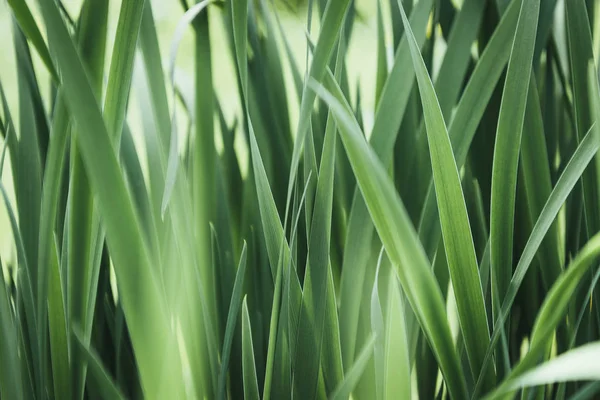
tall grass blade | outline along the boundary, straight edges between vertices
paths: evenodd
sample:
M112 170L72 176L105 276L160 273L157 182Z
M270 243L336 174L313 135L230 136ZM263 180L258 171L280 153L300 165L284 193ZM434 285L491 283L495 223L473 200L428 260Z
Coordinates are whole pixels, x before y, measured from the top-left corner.
M442 113L431 81L401 3L399 2L404 28L408 38L415 71L421 95L427 132L441 225L447 260L459 314L459 319L472 374L476 376L481 368L486 349L489 342L489 334L483 296L474 245L460 178ZM486 378L485 387L492 387L494 380L491 373Z

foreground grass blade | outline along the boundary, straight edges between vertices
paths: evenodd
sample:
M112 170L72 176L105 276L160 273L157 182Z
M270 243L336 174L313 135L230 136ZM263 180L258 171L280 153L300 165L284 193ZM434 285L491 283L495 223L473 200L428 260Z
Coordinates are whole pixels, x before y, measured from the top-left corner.
M532 67L532 62L539 10L539 0L522 1L521 8L511 52L502 98L495 142L492 172L492 182L490 226L490 251L492 274L493 290L497 290L500 301L505 298L512 273L513 237L516 186L519 152L527 98L528 86L523 82L528 82Z
M317 88L318 94L331 108L337 120L342 139L362 193L378 233L392 262L396 269L404 290L421 326L431 345L439 364L449 391L454 398L462 398L467 396L466 384L451 337L444 304L439 287L431 271L429 263L410 220L384 168L368 145L359 127L354 124L348 105L342 105L344 101L341 93L330 94L323 89Z
M179 356L172 348L174 344L174 336L170 331L164 300L152 271L147 250L143 241L139 221L133 208L131 197L126 187L107 128L97 107L90 106L96 103L80 59L62 21L56 5L52 2L39 1L40 7L46 24L52 53L63 78L62 85L66 101L75 121L80 125L91 128L78 134L81 152L89 175L91 186L98 200L99 208L106 225L108 243L119 283L122 288L122 301L145 392L149 395L160 397L164 393L176 393L182 390ZM151 330L154 335L146 335Z
M579 347L562 354L551 360L527 372L511 381L503 390L500 390L485 398L490 399L500 398L506 394L502 392L512 391L522 388L534 386L550 384L558 382L577 381L595 381L600 379L600 372L597 368L597 361L600 356L600 342L594 342Z
M399 2L404 27L409 43L422 101L426 126L439 211L447 261L458 309L459 319L472 374L476 376L480 370L489 341L489 333L483 296L474 245L460 178L442 113L433 86L401 3ZM494 380L491 371L485 380L484 387L492 387Z

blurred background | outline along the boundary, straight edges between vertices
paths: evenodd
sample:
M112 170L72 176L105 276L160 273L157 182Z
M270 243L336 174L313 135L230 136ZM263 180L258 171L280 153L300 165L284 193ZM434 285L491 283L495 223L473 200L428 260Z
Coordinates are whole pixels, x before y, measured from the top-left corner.
M370 128L374 110L377 25L377 0L355 0L357 18L353 27L346 64L353 104L359 91L367 132ZM219 101L223 106L229 125L242 116L232 55L229 49L221 11L218 6L210 6L209 10L214 87ZM282 23L299 69L303 74L306 64L307 0L275 0L270 2L272 11L276 12ZM18 96L14 49L12 37L13 28L11 11L5 0L0 0L0 79L13 114L18 116ZM152 3L164 69L167 74L170 49L176 27L184 12L180 0L146 0ZM189 96L193 98L194 58L192 29L188 28L179 47L176 60L176 80L183 94L189 89ZM16 262L16 253L4 204L0 202L0 257L9 262ZM130 99L127 121L135 137L140 138L141 123L135 98L135 74ZM48 84L40 87L45 100L50 89L50 78L36 52L32 51L36 73L41 81ZM111 0L108 33L114 37L121 0ZM14 198L10 160L6 159L2 178L14 205ZM83 0L62 0L65 9L73 20L77 20ZM237 134L236 147L243 175L245 171L247 155L245 146L239 141L244 141L243 135ZM297 124L298 101L292 90L287 90L292 126ZM43 27L36 1L27 0L39 26ZM319 24L316 9L310 37L316 42ZM385 23L385 43L391 49L392 36L391 27ZM293 83L289 65L284 65L286 84L291 88ZM384 21L389 21L389 1L382 1ZM180 135L186 135L183 111L181 111ZM112 54L112 41L107 41L106 55ZM215 140L218 150L221 142L220 135L217 129ZM144 152L139 152L144 163ZM135 145L143 146L140 139ZM181 140L179 144L184 145L186 140ZM107 66L111 60L106 56ZM283 44L279 41L280 49Z

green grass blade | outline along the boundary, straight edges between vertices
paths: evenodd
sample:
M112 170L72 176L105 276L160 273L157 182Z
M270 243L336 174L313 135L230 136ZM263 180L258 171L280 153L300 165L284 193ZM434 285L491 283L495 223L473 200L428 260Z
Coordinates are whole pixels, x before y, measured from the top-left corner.
M18 353L17 325L15 324L14 315L11 304L4 277L2 263L0 259L0 327L2 338L0 342L0 395L4 398L9 398L19 400L24 398L24 395L22 386L23 382L21 376L21 364ZM7 145L5 141L2 154L4 155ZM2 175L2 162L0 162L0 178Z
M593 399L597 394L600 389L600 381L595 381L583 386L582 388L571 397L571 400L586 400Z
M383 390L384 386L384 373L385 333L384 335L385 325L379 291L379 275L383 257L384 255L384 250L383 247L379 254L373 287L371 294L370 311L371 329L376 339L374 347L374 355L376 378L376 391L377 399L384 399L384 394Z
M244 387L244 397L249 400L257 400L260 398L259 394L254 355L254 351L251 326L248 309L246 295L243 300L242 309L242 351L243 373L244 379L243 383Z
M501 103L497 129L492 171L491 213L490 231L492 280L497 282L498 298L502 300L506 295L512 273L513 234L516 185L519 152L525 112L528 88L523 82L528 82L530 77L539 10L539 0L522 1L521 8L511 52Z
M580 287L579 282L583 279L584 275L594 264L596 260L600 255L600 236L596 234L586 245L552 287L538 312L531 336L531 340L528 353L513 370L507 381L510 381L531 367L542 356L545 349L550 343L549 339L552 337L552 332L556 329L575 294L576 290ZM600 116L600 95L594 65L591 61L588 66L588 76L590 84L590 103L594 116ZM600 139L599 133L594 124L591 132L585 137L581 145L590 137L595 139L594 143L597 150Z
M576 135L579 140L583 140L583 135L595 121L589 105L589 87L591 83L588 78L587 70L589 62L594 60L591 34L588 22L588 14L585 2L581 0L565 2L565 15L569 50L570 72L572 79L572 92L575 114ZM590 236L600 230L600 215L598 205L600 201L600 194L598 190L600 159L596 158L594 163L596 167L591 167L584 173L583 184L585 232Z
M335 168L336 131L334 122L331 116L327 125L324 142L315 197L308 249L308 262L305 275L310 275L310 280L305 278L303 305L307 311L301 313L298 324L298 338L294 368L295 395L301 398L311 398L315 396L319 370L327 306L328 272L330 268L329 252L330 248L333 193L333 184ZM311 349L311 340L317 346ZM306 282L310 282L310 288L306 288Z
M411 378L406 326L404 312L404 306L400 289L396 276L392 272L388 279L388 299L386 321L385 346L385 382L384 380L385 399L409 398L412 396L411 389Z
M598 150L600 144L600 140L594 132L589 132L582 141L557 182L536 222L513 275L505 298L496 320L482 371L487 367L487 363L491 360L491 355L503 329L503 325L514 302L517 292L534 257L550 227L567 197Z
M93 239L93 196L75 138L72 136L71 150L70 187L67 251L67 277L66 281L67 299L66 309L69 325L75 323L85 328L84 335L89 343L91 329L87 328L86 320L93 317L87 315L90 296L96 296L92 290L93 284L98 278L94 272L92 251L95 251ZM86 1L83 6L79 23L78 42L97 101L101 99L104 74L104 62L109 1ZM73 397L83 398L85 386L85 362L74 353L72 359L72 381L71 385ZM74 129L83 129L82 126ZM76 345L72 343L71 348Z
M87 361L90 373L89 384L94 388L94 392L107 399L125 399L125 397L117 387L113 379L106 370L98 354L86 346L82 333L75 328L73 334L77 340L75 342L77 345L73 351L79 352Z
M430 268L429 263L410 220L383 166L369 147L360 129L353 121L348 104L342 105L344 96L337 92L334 97L323 89L317 89L319 95L333 111L339 126L342 140L375 226L390 258L395 267L407 297L433 349L451 394L455 397L460 398L467 396L466 385L452 341L440 289Z
M168 164L167 168L165 186L161 206L161 213L163 217L173 191L179 163L179 154L178 131L176 123L176 96L175 67L178 49L185 31L208 5L212 1L205 0L195 5L188 9L179 21L175 30L171 44L169 60L169 77L171 85L171 97L173 106L171 115L171 129ZM203 63L208 62L203 59Z
M47 370L46 325L39 320L46 313L45 302L45 296L40 292L39 277L43 272L43 268L36 268L35 261L38 254L37 235L39 234L40 214L39 203L41 195L42 163L39 142L39 134L42 128L37 123L36 113L37 109L36 105L40 100L40 96L35 78L33 63L25 37L18 25L14 21L13 26L13 41L15 49L17 72L18 104L19 109L18 120L19 134L11 158L15 159L13 174L13 182L16 200L16 207L19 224L19 233L21 237L27 261L20 260L18 265L27 269L27 274L33 291L34 309L27 309L26 318L32 318L34 310L37 319L37 337L32 335L32 326L27 326L30 330L29 342L37 340L37 346L32 344L33 368L38 396L46 385ZM29 319L28 325L32 323Z
M505 394L503 392L513 391L520 388L551 384L556 382L579 381L596 381L600 379L600 373L596 367L598 358L600 355L600 342L593 342L568 351L545 363L527 372L516 378L502 390L498 390L495 394L488 397L490 399L498 398Z
M48 35L52 53L61 73L65 99L76 123L90 128L78 134L79 145L93 191L97 197L99 209L106 225L108 245L122 292L122 300L145 393L159 396L167 392L172 394L182 390L181 379L181 367L177 351L173 351L174 336L170 330L163 296L159 292L158 285L150 267L149 255L144 243L139 221L133 208L131 197L127 190L108 131L98 108L94 106L95 100L80 59L62 21L56 5L52 2L38 1L48 30ZM155 334L146 335L150 330ZM112 122L113 127L119 124Z
M519 14L519 1L513 1L500 22L479 60L459 102L449 126L448 131L454 151L457 167L463 168L475 133L498 81L510 56L511 44ZM431 182L427 193L418 228L419 236L430 259L434 256L441 235L435 191Z
M31 343L23 343L24 346L30 346L30 351L33 352L37 351L37 335L39 331L37 325L37 321L34 304L35 304L32 281L27 264L27 260L22 237L19 228L15 214L8 197L5 187L0 180L0 192L7 211L12 232L17 251L17 259L22 278L19 282L21 287L25 316L24 318L28 326L27 332L21 330L20 335L20 339L24 341L28 339ZM35 364L27 367L31 376L39 373ZM39 354L37 358L31 357L31 362L35 363L38 362ZM16 319L21 318L20 311L17 307ZM38 385L37 376L34 376L30 379ZM35 387L32 387L30 392L35 392Z
M470 0L464 2L460 10L454 19L448 39L446 52L435 83L435 87L439 104L445 119L450 121L451 110L460 92L463 80L471 59L471 45L476 38L483 18L485 3L477 0Z
M376 340L375 336L371 336L364 346L360 353L358 355L354 364L349 369L343 381L339 385L330 397L333 400L347 400L363 373L372 355Z
M387 56L387 52L385 40L385 33L383 17L381 0L377 0L377 65L376 74L375 97L376 103L379 100L382 90L387 78L388 73Z
M218 398L223 399L225 395L227 372L234 333L235 325L238 318L239 307L240 307L242 300L242 293L246 267L247 263L246 258L246 243L244 242L236 276L230 304L223 344L223 349L221 359L221 370L219 375L218 392ZM244 299L244 306L245 304L245 297Z
M32 42L44 64L50 73L54 81L58 81L58 76L53 64L47 47L36 23L27 4L24 0L9 0L8 2L21 28L30 41Z
M47 301L48 305L48 319L49 333L54 394L58 398L68 398L72 396L72 376L71 367L69 363L69 352L67 330L67 320L66 318L63 291L64 286L61 280L57 251L55 246L51 251L51 258L49 280L48 284L49 288Z
M450 276L454 286L460 324L472 373L475 377L481 368L483 360L489 341L489 334L485 308L474 245L459 173L455 161L451 144L433 85L400 1L399 3L405 31L408 38L415 71L421 95L427 132L441 225ZM494 383L493 374L486 375L485 387L491 387Z
M366 264L370 254L370 246L374 228L366 205L358 188L354 192L348 219L346 237L344 248L340 293L340 322L342 338L342 353L345 369L349 368L353 363L358 325L360 296L356 296L362 289L365 274ZM393 147L412 89L414 78L414 71L411 66L408 43L404 37L397 50L394 63L382 92L377 109L370 144L385 166L391 161L393 153ZM425 30L432 3L430 0L425 0L418 3L412 13L410 20L419 44L425 42Z
M532 219L536 221L552 189L550 166L548 162L548 157L537 86L533 74L530 80L524 129L528 134L523 136L520 160L523 173L525 190L527 198L527 205ZM542 243L539 255L542 268L542 277L546 287L550 287L562 270L558 227L555 222L551 227L545 239Z
M339 35L344 17L350 5L350 0L329 1L322 17L321 26L321 30L313 53L313 57L309 71L307 75L307 79L313 79L319 82L323 79L333 49ZM299 113L298 126L294 143L290 171L290 175L288 184L286 206L286 217L287 215L302 150L309 127L310 119L316 95L314 91L309 90L305 82L303 90Z

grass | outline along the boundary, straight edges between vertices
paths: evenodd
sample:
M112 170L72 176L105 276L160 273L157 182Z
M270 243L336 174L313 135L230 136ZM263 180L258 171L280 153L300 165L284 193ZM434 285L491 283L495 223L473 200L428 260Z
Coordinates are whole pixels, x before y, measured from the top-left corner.
M15 255L0 251L0 399L169 398L495 399L500 398L589 399L599 394L600 314L597 309L600 249L600 120L599 54L600 48L600 5L587 0L379 0L372 5L375 37L365 43L363 3L348 0L292 2L211 0L168 4L139 0L88 0L64 7L60 1L8 0L2 30L9 29L15 78L0 75L0 192L7 222L2 225ZM177 16L167 41L156 12ZM293 27L300 22L307 35L299 37Z

